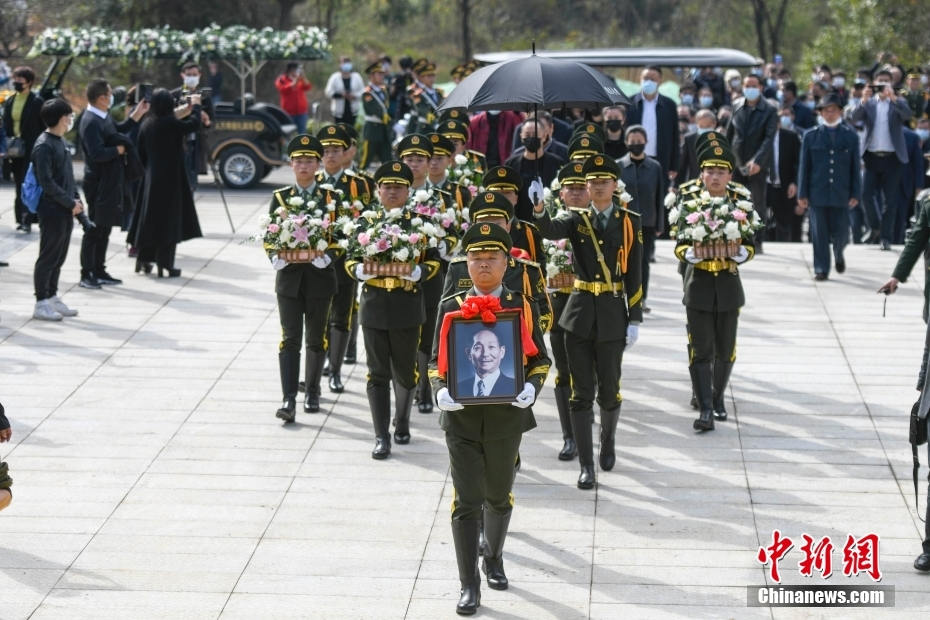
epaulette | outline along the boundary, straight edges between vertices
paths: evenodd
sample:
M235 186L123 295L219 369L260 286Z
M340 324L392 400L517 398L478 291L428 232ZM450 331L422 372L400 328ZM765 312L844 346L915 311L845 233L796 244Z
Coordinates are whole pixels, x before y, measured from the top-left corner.
M463 256L457 256L453 258L449 261L450 264L461 263L459 262L464 262L467 260L467 256L461 255Z
M273 190L273 193L277 194L279 193L286 192L289 190L293 190L293 186L289 185Z
M461 296L463 299L466 293L462 291L458 291L445 297L440 300L440 304L441 304L449 300L455 299ZM460 303L461 306L461 302Z
M525 220L517 219L516 222L518 230L521 224L522 224L534 230L538 230L538 228L535 224Z
M697 179L691 179L679 185L678 188L680 192L694 191L700 187L700 181Z
M514 261L527 265L538 268L540 267L539 263L531 260L518 257L512 257Z
M615 205L615 208L619 211L624 212L633 216L640 217L641 217L641 214L632 210L622 207Z
M727 190L741 195L747 197L751 197L751 193L749 189L742 184L735 181L730 181L727 185Z

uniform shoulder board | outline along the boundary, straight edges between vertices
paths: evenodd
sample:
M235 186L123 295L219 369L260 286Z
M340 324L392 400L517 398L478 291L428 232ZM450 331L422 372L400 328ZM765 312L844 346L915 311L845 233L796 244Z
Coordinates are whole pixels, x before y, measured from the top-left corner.
M529 266L538 268L540 267L539 263L531 260L518 257L512 257L512 259L518 263L524 264Z
M286 186L273 190L275 194L287 192L293 189L293 186L288 185L290 186Z
M461 256L457 256L453 258L449 261L451 265L452 264L462 263L467 261L467 257L463 255Z
M456 300L456 298L465 296L462 291L458 291L443 298L440 300L440 304L443 304L448 301L452 300Z
M625 208L617 206L617 210L636 217L641 217L641 214L635 211Z
M727 186L727 190L732 191L745 197L748 199L751 199L751 192L747 187L742 184L735 181L730 181Z
M520 224L524 225L528 228L538 231L538 230L537 226L533 223L525 220L517 220L517 224L519 229Z
M699 186L697 179L691 179L679 185L679 191L684 192L688 192L697 190Z

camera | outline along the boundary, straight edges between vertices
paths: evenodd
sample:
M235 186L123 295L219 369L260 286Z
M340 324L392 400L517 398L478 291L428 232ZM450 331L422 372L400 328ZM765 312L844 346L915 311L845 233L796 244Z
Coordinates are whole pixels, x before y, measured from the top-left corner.
M81 225L84 232L87 232L96 228L96 226L94 222L90 220L86 213L82 212L75 216L75 217Z
M154 88L152 84L145 83L141 83L138 88L137 99L139 101L143 101L150 102L154 91Z

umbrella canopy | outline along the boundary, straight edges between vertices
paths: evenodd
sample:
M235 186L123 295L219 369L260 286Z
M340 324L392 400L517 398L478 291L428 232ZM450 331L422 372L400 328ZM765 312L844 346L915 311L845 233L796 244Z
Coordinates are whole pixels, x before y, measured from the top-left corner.
M585 63L595 66L640 67L649 65L698 67L705 66L738 67L764 65L763 60L741 51L727 48L703 48L657 47L655 48L611 48L567 50L540 50L538 54L548 57ZM475 58L481 62L494 63L515 59L520 56L521 52L505 51L476 54Z
M532 55L526 57L499 63L481 68L461 81L441 106L439 110L458 109L473 111L492 109L504 109L526 111L536 108L579 107L619 105L630 105L630 101L620 90L611 78L585 64Z

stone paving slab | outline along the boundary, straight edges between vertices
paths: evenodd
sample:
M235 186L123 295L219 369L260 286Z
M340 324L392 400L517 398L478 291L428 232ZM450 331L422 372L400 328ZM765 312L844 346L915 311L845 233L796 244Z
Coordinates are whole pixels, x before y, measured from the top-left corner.
M458 588L448 513L452 495L445 444L435 415L412 414L413 441L384 462L371 461L371 423L364 391L365 362L345 366L347 392L337 396L324 389L322 414L298 416L298 424L284 428L274 417L279 387L275 354L279 332L271 271L257 246L246 241L274 183L255 191L226 193L238 234L231 234L217 193L204 187L197 202L205 237L180 245L178 259L184 277L168 280L134 274L119 232L114 233L108 265L126 284L93 292L77 288L80 235L74 234L60 292L81 315L57 325L32 321L31 277L38 239L11 231L12 209L0 210L0 257L13 265L0 271L0 397L14 423L14 441L0 450L15 477L14 504L0 516L0 618L452 618ZM923 337L920 273L887 301L873 292L886 278L899 254L859 245L847 248L848 273L814 284L809 245L766 244L765 253L741 269L748 301L741 314L738 358L727 399L730 419L709 435L693 434L680 281L668 242L660 242L641 341L626 353L616 468L600 474L596 493L576 490L577 464L555 459L562 438L549 385L535 407L539 427L524 437L506 563L512 586L506 593L483 588L480 616L496 618L917 618L930 612L930 581L910 568L923 531L913 506L906 424ZM828 583L798 575L800 535L831 536L841 547L846 535L879 534L883 584L897 588L894 609L747 608L746 586L773 583L755 554L777 528L797 542L781 565L783 584L870 584L871 578L834 575ZM0 205L11 204L11 187L0 185Z

